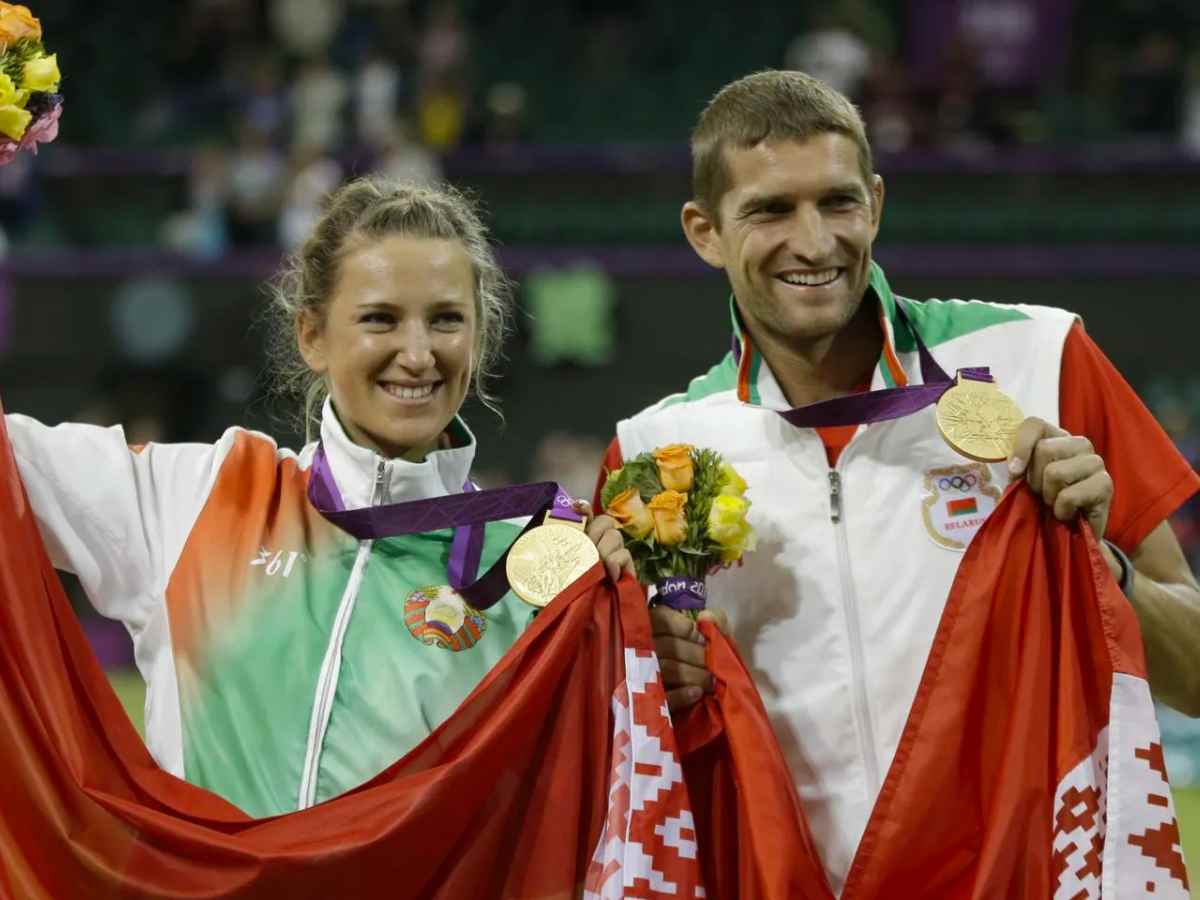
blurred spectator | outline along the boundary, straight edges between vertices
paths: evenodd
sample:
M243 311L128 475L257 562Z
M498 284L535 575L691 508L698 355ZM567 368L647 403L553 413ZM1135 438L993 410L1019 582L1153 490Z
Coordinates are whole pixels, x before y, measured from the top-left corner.
M355 74L353 91L357 140L366 147L377 151L389 142L395 130L402 88L402 76L398 65L379 51L371 49Z
M483 124L482 142L491 149L516 147L529 137L529 124L527 94L523 86L515 82L505 81L492 85L487 92L485 107L486 115Z
M226 250L229 240L226 224L226 209L230 193L228 156L222 144L208 143L197 147L191 159L188 182L188 208L170 217L164 225L162 236L165 244L174 249L199 256L214 257Z
M295 250L307 239L323 211L325 200L330 193L340 185L344 177L342 166L334 159L326 155L317 147L300 147L293 153L292 172L279 222L279 241L286 250Z
M261 132L274 138L281 136L288 113L288 99L283 84L280 61L272 54L255 55L249 62L248 87L240 98L240 118Z
M344 113L349 96L349 88L346 77L341 73L323 56L303 63L291 91L291 134L293 147L318 148L324 151L335 149L343 141Z
M862 84L872 65L872 53L867 43L850 28L840 22L834 13L819 15L815 27L797 36L790 45L785 56L785 66L790 69L800 70L824 81L851 99L858 100Z
M228 218L230 241L240 246L273 243L275 238L275 224L279 211L287 174L285 163L267 135L247 123L242 125L239 131L239 139L230 161Z
M467 126L470 95L469 58L470 40L456 0L441 0L434 5L419 44L418 54L420 87L417 104L417 120L422 141L435 152L443 152L458 145Z
M436 156L419 143L412 139L411 129L405 121L396 121L393 126L392 132L374 166L374 171L394 180L424 183L434 183L442 180L443 176L440 162Z
M468 33L456 0L438 0L433 7L419 45L420 78L424 82L442 84L447 83L462 86L466 80L470 45Z
M270 20L275 33L282 45L292 54L298 57L307 58L319 56L327 50L335 37L345 14L345 6L342 0L270 0Z

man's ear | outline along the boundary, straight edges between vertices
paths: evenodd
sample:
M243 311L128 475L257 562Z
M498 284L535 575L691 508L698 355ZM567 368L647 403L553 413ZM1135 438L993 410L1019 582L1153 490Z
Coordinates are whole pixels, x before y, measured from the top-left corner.
M317 374L324 374L328 366L326 356L324 336L324 323L312 311L304 310L297 314L295 321L296 337L299 352L310 369Z
M881 223L885 194L885 187L883 179L879 174L873 176L871 185L872 201L872 241L876 237Z
M706 209L692 199L683 205L681 213L681 223L685 236L697 254L708 264L717 268L724 268L724 259L719 237L718 224Z

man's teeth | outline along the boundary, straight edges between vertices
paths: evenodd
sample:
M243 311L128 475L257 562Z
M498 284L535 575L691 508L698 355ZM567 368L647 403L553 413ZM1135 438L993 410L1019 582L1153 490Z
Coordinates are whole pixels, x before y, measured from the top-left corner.
M403 386L392 384L383 384L384 389L390 394L401 399L422 399L430 396L433 392L436 384L430 384L414 387Z
M822 286L835 280L838 276L840 270L836 268L810 273L786 273L779 276L781 280L789 284L801 286Z

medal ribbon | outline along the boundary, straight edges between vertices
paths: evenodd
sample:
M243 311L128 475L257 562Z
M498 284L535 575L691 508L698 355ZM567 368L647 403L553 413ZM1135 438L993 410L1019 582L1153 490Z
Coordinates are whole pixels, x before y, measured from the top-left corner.
M909 415L935 403L956 382L937 362L904 312L902 303L896 302L897 318L913 337L919 353L923 384L897 388L888 388L831 399L779 412L782 417L795 427L807 427L846 426L890 420ZM964 379L988 382L994 381L988 367L960 368L957 373ZM735 345L735 360L741 348Z
M307 492L309 502L328 521L359 540L377 539L449 528L455 528L448 569L451 585L476 609L483 610L493 606L509 589L505 568L508 550L481 576L476 578L482 552L485 524L492 521L525 516L531 517L518 538L539 525L547 511L554 518L577 522L583 519L573 508L572 498L555 482L542 482L481 491L468 482L461 494L361 508L347 509L335 481L322 444L318 444L312 463Z

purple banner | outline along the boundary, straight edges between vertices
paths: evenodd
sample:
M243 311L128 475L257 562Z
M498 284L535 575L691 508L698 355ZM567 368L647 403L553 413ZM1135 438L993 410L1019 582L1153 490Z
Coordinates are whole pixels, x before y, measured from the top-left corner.
M673 577L657 582L655 586L657 591L655 603L682 611L706 609L706 585L704 579L682 577Z
M954 69L953 57L969 59L977 68L984 84L1002 88L1027 88L1041 85L1056 75L1066 60L1074 0L917 0L909 5L909 63L921 82L932 85L962 74Z

